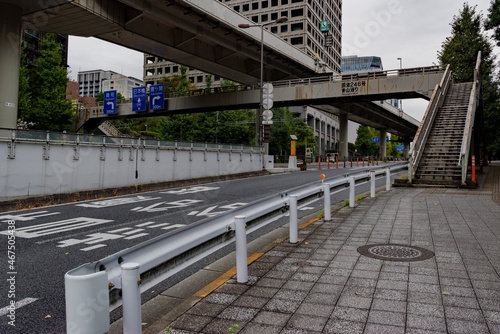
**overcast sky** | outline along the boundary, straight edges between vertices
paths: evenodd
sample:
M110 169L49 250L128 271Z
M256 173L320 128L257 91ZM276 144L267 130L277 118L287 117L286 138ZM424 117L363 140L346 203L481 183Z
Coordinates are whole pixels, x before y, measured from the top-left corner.
M450 24L454 15L458 15L460 9L464 7L462 0L343 0L342 31L343 56L349 55L368 56L380 56L385 70L400 68L400 62L396 58L402 58L402 65L406 68L412 67L429 66L437 62L437 53L446 37L450 36L451 30ZM78 71L99 69L111 70L141 79L143 75L143 54L132 50L121 47L93 38L83 38L71 36L69 42L69 53L70 77L75 80ZM422 100L404 100L403 105L404 110L409 114L419 120L423 117L427 103ZM477 5L477 11L486 16L490 5L490 0L469 1L469 5Z

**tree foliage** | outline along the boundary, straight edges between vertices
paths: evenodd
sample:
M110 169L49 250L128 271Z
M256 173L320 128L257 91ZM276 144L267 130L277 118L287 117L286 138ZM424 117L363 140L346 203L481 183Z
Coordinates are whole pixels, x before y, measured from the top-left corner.
M496 41L497 41L497 45L500 46L500 0L492 0L491 3L489 10L488 9L489 13L485 21L485 28L488 30L493 30L493 36Z
M21 69L21 77L20 81L21 97L20 102L21 106L19 115L22 121L31 124L30 128L39 130L60 131L67 130L71 127L73 115L71 101L66 99L66 89L68 80L67 71L61 64L62 57L60 46L56 43L55 34L47 34L42 41L42 50L40 58L37 60L35 68L29 70L23 66ZM28 82L28 89L26 85Z
M306 143L313 147L316 142L313 131L302 119L293 117L287 107L273 108L273 125L271 125L271 129L269 150L271 155L287 155L290 153L291 145L291 135L295 135L297 138L297 155L305 155L305 149Z
M439 60L443 64L449 64L453 72L456 82L472 82L474 79L474 72L478 51L481 51L481 58L482 100L485 119L485 138L487 150L491 152L496 156L500 155L500 127L498 127L500 116L498 84L494 77L495 67L495 57L493 53L493 47L488 38L482 29L483 20L481 14L476 13L476 6L472 7L465 3L457 16L455 15L451 24L452 29L451 36L447 38L442 45L442 49L438 53ZM485 25L488 29L495 29L495 34L498 27L498 15L499 1L495 0L490 8L490 14Z

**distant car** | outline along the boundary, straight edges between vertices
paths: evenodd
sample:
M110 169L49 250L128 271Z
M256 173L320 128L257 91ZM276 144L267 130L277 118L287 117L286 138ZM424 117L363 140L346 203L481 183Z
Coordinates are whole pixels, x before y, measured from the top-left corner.
M329 153L328 152L327 157L330 161L336 161L336 158L338 158L338 153Z

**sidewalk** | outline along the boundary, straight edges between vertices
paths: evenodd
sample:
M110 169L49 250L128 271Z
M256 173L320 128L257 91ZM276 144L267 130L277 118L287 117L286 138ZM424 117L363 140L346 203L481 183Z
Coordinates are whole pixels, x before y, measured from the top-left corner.
M229 329L238 324L238 333L500 333L500 206L492 198L492 191L499 189L500 179L499 167L491 168L482 190L445 189L441 188L413 189L398 188L377 193L377 198L365 198L353 209L346 207L334 213L332 221L319 220L302 229L297 244L281 243L265 253L255 255L249 267L249 281L246 285L237 283L234 276L204 298L194 299L175 321L161 324L172 328L160 333L230 333ZM383 245L367 250L366 245ZM384 247L388 244L401 245L392 247Z

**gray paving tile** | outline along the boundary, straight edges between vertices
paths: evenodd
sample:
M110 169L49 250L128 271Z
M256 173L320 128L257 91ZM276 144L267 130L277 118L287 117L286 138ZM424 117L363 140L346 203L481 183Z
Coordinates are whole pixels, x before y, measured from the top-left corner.
M448 331L451 333L464 334L468 334L472 333L477 334L489 334L490 332L487 325L483 322L479 323L470 321L466 321L454 319L447 321Z
M346 320L356 322L365 322L368 316L368 310L364 309L352 308L348 307L336 306L331 316L332 319Z
M435 331L446 332L446 326L445 319L443 318L432 317L412 314L407 314L407 328L413 328L427 330Z
M217 316L217 317L222 319L233 320L237 322L247 322L251 320L258 312L259 310L255 308L244 307L234 306L229 306Z
M352 294L348 295L344 294L342 294L338 301L338 306L348 307L355 308L364 309L368 309L370 308L372 299L371 298L363 297Z
M193 307L185 313L201 316L211 317L215 317L217 315L223 310L224 310L226 306L221 304L217 304L209 303L205 301L202 301L198 303Z
M265 305L263 309L267 311L285 313L294 313L299 306L300 306L300 302L298 301L293 301L276 298L273 298Z
M227 333L229 328L232 328L235 324L236 323L232 320L222 319L216 318L209 323L203 328L202 333L213 334ZM243 329L245 327L246 323L238 323L237 325L239 326L239 330Z
M406 313L406 301L391 300L374 298L372 302L371 309L372 310L386 311L391 312L395 312Z
M321 331L324 327L328 320L328 317L323 317L313 316L309 315L295 314L290 319L287 324L286 329L298 329L314 331Z
M439 304L426 304L422 303L408 302L407 309L408 314L413 314L427 316L440 317L440 318L444 317L445 313L444 312L443 306Z
M235 306L246 307L261 309L269 300L270 299L263 297L258 297L252 296L244 295L240 297L231 305Z
M323 333L330 334L343 334L347 333L352 334L363 334L364 323L353 322L342 320L330 319L324 328Z
M281 289L281 290L277 292L274 298L278 298L293 301L300 301L304 300L308 293L305 291L301 291L285 289Z
M291 312L290 314L276 312L264 311L260 311L254 318L252 321L254 323L279 326L283 328L286 324L291 316Z
M170 325L171 328L197 332L198 332L208 324L213 319L212 317L200 316L192 314L184 314Z
M329 317L333 311L334 307L334 305L333 304L329 305L323 304L319 305L316 303L303 302L297 310L295 314L312 315L323 317Z
M444 295L443 298L443 305L464 308L479 309L479 305L477 299L475 298L462 297L458 296Z
M405 327L400 327L383 325L371 323L367 323L363 333L366 334L404 334L405 332Z
M242 334L253 334L257 333L262 334L278 334L282 331L282 327L278 326L267 325L255 323L248 323L241 331L237 331L237 333Z
M205 298L205 301L208 302L216 304L228 305L235 301L239 296L240 295L223 293L214 292Z
M394 326L404 327L406 320L406 314L402 313L389 312L377 310L372 310L369 312L368 321L370 323Z

